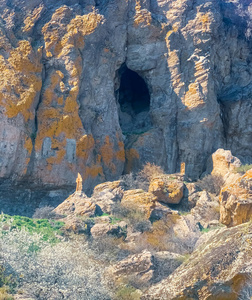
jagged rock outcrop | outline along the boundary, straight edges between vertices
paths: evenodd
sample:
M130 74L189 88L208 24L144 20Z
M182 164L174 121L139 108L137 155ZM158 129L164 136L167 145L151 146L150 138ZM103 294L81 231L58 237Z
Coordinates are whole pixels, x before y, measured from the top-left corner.
M230 149L234 155L245 161L252 161L251 143L252 133L251 109L252 81L251 48L251 3L247 1L236 1L216 0L207 2L186 0L160 0L106 1L94 0L82 1L72 0L12 1L0 0L0 104L1 110L0 143L0 178L9 180L33 182L37 184L59 186L74 185L77 172L83 176L83 186L86 191L102 181L116 179L124 171L134 171L147 161L163 166L166 172L172 173L179 171L180 163L185 162L187 176L193 179L199 177L209 156L220 147ZM132 77L141 85L143 93L136 90Z
M231 300L242 299L242 293L249 295L249 287L251 287L252 269L251 261L252 251L251 244L252 238L251 234L252 226L251 222L227 229L221 229L217 231L209 232L207 236L203 236L202 243L198 242L198 246L191 256L168 277L158 284L151 287L141 298L143 300L151 300L199 299L217 299L215 300L227 299Z

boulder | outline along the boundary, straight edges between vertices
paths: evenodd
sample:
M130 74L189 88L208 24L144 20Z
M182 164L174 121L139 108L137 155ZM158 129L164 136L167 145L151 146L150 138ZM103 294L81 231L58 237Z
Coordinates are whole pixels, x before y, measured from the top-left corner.
M252 169L248 171L243 175L239 177L234 183L227 185L222 189L219 197L220 199L220 222L228 226L235 226L243 223L249 220L252 216Z
M117 237L118 238L119 238L126 235L127 224L126 223L122 221L117 224L103 223L98 223L94 225L91 229L91 234L93 238L99 238L106 235L112 235Z
M231 228L223 228L209 233L207 237L195 250L188 259L187 259L170 275L164 280L148 289L142 296L140 300L148 300L167 299L171 300L184 299L209 299L224 300L249 299L249 297L245 298L240 297L252 283L251 279L252 273L252 249L251 245L252 237L252 222Z
M85 220L84 220L80 218L75 215L70 215L65 218L61 220L65 223L64 228L66 231L73 232L79 234L84 233L89 234L90 232L90 228L91 228L93 224L86 223Z
M110 267L108 271L111 275L115 282L121 281L125 278L129 279L134 280L134 284L141 285L145 285L149 283L153 279L154 271L154 258L150 251L145 250L138 254L132 255L128 257L116 264Z
M168 204L176 204L180 203L181 199L183 198L184 184L183 182L168 175L161 175L156 177L151 180L149 188L149 192L156 196L157 200Z
M136 209L140 211L144 214L147 220L150 216L152 212L155 207L156 198L152 193L146 192L140 189L136 189L134 190L129 190L124 192L124 195L121 201L121 205L124 207L131 209Z
M122 185L121 181L116 181L112 182L107 182L97 185L94 189L93 195L90 199L90 201L97 205L98 209L99 211L100 209L100 213L106 213L111 214L112 211L115 204L116 203L121 200L123 196L123 192Z
M235 171L236 168L241 166L241 162L240 161L237 157L233 156L230 150L219 149L211 155L207 162L207 168L206 173L214 175L219 175L224 177L227 173Z
M90 199L83 193L74 193L52 211L58 215L65 216L72 215L83 216L92 217L95 215L96 209L96 205L90 201Z

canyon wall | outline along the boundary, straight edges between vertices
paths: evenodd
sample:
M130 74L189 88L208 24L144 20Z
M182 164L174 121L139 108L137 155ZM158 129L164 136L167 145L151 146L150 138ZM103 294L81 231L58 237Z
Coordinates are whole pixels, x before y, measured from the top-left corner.
M203 173L207 157L220 147L228 149L245 163L252 162L252 16L252 5L249 0L215 0L211 1L191 0L50 0L0 0L0 176L3 181L26 182L51 186L73 186L78 172L83 176L85 190L91 189L94 185L104 181L116 179L124 172L136 171L147 161L160 165L169 173L179 171L180 163L185 162L187 176L195 180ZM122 82L128 69L144 80L149 94L149 103L133 111L131 102L127 103L127 88L131 84Z

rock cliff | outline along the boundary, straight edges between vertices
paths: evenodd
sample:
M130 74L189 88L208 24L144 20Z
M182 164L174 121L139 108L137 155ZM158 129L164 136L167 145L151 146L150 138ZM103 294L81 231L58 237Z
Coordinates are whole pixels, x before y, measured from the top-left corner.
M29 1L11 0L0 0L0 103L1 107L0 144L0 176L3 180L26 181L44 185L63 186L73 186L78 172L82 175L85 191L104 180L113 180L123 173L139 169L143 163L149 161L162 166L166 172L173 173L179 170L180 162L185 162L187 176L193 179L198 178L204 170L207 158L219 147L228 149L243 162L252 162L252 118L252 53L251 49L252 19L252 5L249 0L216 0L212 1L190 0L86 0L33 0Z

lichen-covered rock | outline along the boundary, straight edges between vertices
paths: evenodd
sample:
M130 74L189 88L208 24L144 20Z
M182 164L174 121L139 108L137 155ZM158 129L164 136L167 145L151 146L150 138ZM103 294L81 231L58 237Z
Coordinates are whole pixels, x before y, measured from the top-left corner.
M171 178L171 176L167 175L163 175L154 178L151 180L149 188L149 192L156 196L157 200L158 201L163 202L169 204L178 204L181 200L183 198L184 184L183 182L177 179Z
M252 239L252 222L244 224L228 229L224 228L208 233L188 259L171 274L168 278L153 286L148 290L144 294L141 298L143 300L151 300L200 299L216 299L220 300L227 299L231 300L242 299L238 296L246 291L247 287L251 286L252 264L251 260L252 254L252 249L251 245Z
M70 215L81 216L84 216L91 217L95 215L96 209L96 205L90 201L90 199L83 193L74 193L52 211L58 215L66 216Z
M251 219L252 215L252 169L251 169L233 183L224 187L221 191L220 196L220 222L228 226L235 226L243 223Z
M147 220L150 216L152 211L155 207L156 198L152 193L144 192L144 191L140 189L135 189L137 190L129 190L124 192L124 195L121 201L121 205L127 208L132 209L137 209L142 212L143 212Z

